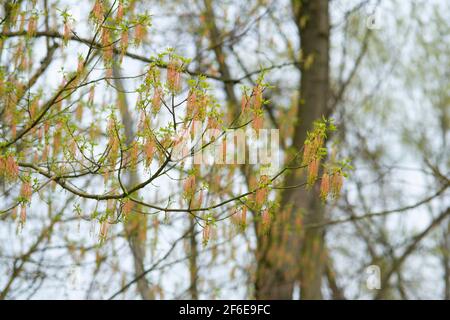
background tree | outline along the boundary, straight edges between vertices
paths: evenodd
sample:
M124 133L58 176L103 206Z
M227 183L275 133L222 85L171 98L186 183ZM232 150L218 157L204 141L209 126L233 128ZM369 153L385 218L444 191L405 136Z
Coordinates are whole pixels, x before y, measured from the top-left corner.
M448 81L448 22L443 18L450 8L442 2L334 1L140 1L86 1L86 6L76 7L68 1L14 1L2 4L0 54L1 168L3 188L2 224L0 298L35 297L59 297L62 283L69 297L102 298L213 298L217 297L331 299L360 298L448 298L448 217L449 157L447 145L449 116ZM206 128L264 127L280 129L284 173L268 178L259 175L260 166L244 165L191 166L187 161L173 159L174 137L195 120L203 121ZM375 265L381 269L381 290L370 291L366 286L366 266ZM342 197L336 196L348 172ZM337 131L333 130L329 117L336 119ZM197 146L196 153L207 146Z

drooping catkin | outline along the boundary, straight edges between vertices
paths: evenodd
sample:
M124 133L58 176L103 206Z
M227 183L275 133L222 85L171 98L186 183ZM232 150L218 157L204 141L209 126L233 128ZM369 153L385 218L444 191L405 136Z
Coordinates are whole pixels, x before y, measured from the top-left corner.
M127 218L128 216L132 211L134 207L134 202L128 199L127 198L124 202L122 210L122 212L124 216L124 218Z
M96 0L92 12L92 14L96 23L101 23L103 20L104 9L103 4L103 0Z
M245 92L242 96L241 101L241 112L243 115L246 111L249 103L249 99L246 93Z
M122 62L124 56L127 51L129 43L129 33L126 29L122 31L120 39L120 54L119 61Z
M134 142L131 147L129 151L129 156L130 162L129 164L131 169L134 170L136 169L138 161L139 149L138 143L136 142Z
M118 139L115 127L115 121L113 117L109 118L107 133L108 133L110 152L109 150L108 156L109 164L114 168L118 157L120 143L119 139Z
M195 192L195 188L196 182L195 175L192 174L185 180L183 188L185 197L187 198L191 198Z
M330 178L329 174L325 172L322 176L321 181L320 192L320 196L323 201L325 201L327 198L330 192Z
M177 62L175 60L171 59L168 64L167 69L167 85L170 91L174 93L178 92L181 88L181 75L179 70L179 66Z
M202 235L203 237L202 242L205 247L208 243L210 239L211 233L211 227L209 223L206 223L206 224L203 229Z
M20 224L22 227L25 223L27 218L26 208L26 205L24 204L21 205L20 218Z
M269 227L270 227L271 220L271 216L269 210L270 209L264 209L261 214L261 216L262 228L264 232L267 232Z
M258 112L253 120L252 125L253 129L258 133L259 133L259 130L262 129L263 125L263 118L262 114Z
M9 155L5 157L0 157L0 175L4 177L7 182L12 182L16 180L18 178L19 174L19 167L15 159L12 155Z
M29 19L28 23L27 36L29 37L33 37L35 35L36 31L37 21L37 17L34 15L32 15Z
M334 198L338 198L340 194L343 184L343 175L339 172L337 172L333 174L331 178L331 191Z
M245 206L243 206L241 211L240 222L243 227L245 227L247 223L247 207Z
M189 93L187 100L187 116L188 120L191 120L193 117L196 111L197 103L197 96L195 92L196 91L191 90Z
M254 87L252 95L253 99L253 107L255 111L256 112L260 110L262 106L263 99L262 92L262 86L258 84Z
M150 136L148 137L147 138L144 146L145 160L145 166L148 167L149 167L153 159L155 151L155 143L154 139Z
M75 112L75 116L77 121L81 121L83 118L83 103L81 102L79 102L76 108Z
M259 187L256 191L255 196L255 204L257 208L260 208L264 203L267 199L269 191L268 189L269 177L266 175L262 175L259 182Z
M120 1L118 5L117 11L116 18L118 22L122 21L124 13L124 9L122 1Z
M147 30L145 25L141 23L138 23L135 28L135 36L134 34L135 45L138 46L141 44L147 33Z
M107 220L103 220L100 225L99 236L101 242L105 241L107 237L107 235L109 228L110 225L108 221Z
M69 20L67 20L64 22L63 31L63 44L66 46L70 38L71 34L71 25Z
M320 162L320 159L316 158L309 162L308 167L308 173L307 182L308 186L312 186L315 182L317 180Z
M24 183L23 181L20 192L21 197L25 199L26 201L30 201L31 199L32 193L32 189L31 184L29 181L25 181Z
M159 111L161 107L162 101L162 90L159 88L155 88L154 91L151 104L152 104L152 110L153 114L157 114Z

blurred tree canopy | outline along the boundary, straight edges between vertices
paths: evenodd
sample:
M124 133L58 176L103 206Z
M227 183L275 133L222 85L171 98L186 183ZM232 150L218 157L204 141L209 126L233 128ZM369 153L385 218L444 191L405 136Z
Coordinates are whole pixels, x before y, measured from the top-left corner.
M0 298L170 299L235 298L254 299L450 299L450 149L448 145L450 122L450 43L449 4L443 1L254 0L249 1L177 0L173 1L109 0L11 0L0 3ZM274 129L280 137L275 149L279 149L280 167L273 171L275 161L251 163L256 142L247 139L239 150L236 136L227 144L227 136L237 132L251 132L256 138L264 138L264 129ZM215 163L195 162L203 152L215 152ZM177 152L182 137L194 140L180 157ZM227 162L228 155L246 158L245 163Z

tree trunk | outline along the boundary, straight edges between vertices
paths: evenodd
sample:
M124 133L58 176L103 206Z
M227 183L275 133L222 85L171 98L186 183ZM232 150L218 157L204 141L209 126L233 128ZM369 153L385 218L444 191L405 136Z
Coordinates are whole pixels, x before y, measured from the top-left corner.
M268 235L258 235L257 266L255 285L255 296L259 299L291 299L295 283L300 279L300 294L302 299L322 299L322 277L324 273L324 233L322 228L303 229L302 225L321 222L324 218L324 210L320 200L317 188L310 190L296 188L284 190L280 197L280 210L275 218ZM301 75L297 117L297 121L294 132L293 144L297 151L303 146L308 130L312 130L313 122L326 114L329 95L329 24L328 1L324 0L299 1L293 0L292 6L300 36L301 52L301 64L300 69ZM305 181L305 176L295 169L287 175L285 181L286 186L291 186L299 184Z
M147 230L147 216L135 212L131 212L129 220L126 225L125 231L134 262L134 273L137 278L145 271L144 267L144 263L146 252L145 234ZM113 72L115 85L118 89L118 102L121 116L124 127L126 138L126 145L130 146L136 137L133 129L134 125L129 109L128 103L124 93L125 89L120 79L121 75L120 69L117 65L113 65ZM142 277L137 281L137 285L139 293L144 300L150 300L154 299L154 295L145 277ZM127 177L126 187L127 189L139 183L139 180L136 171L131 170L127 172Z

